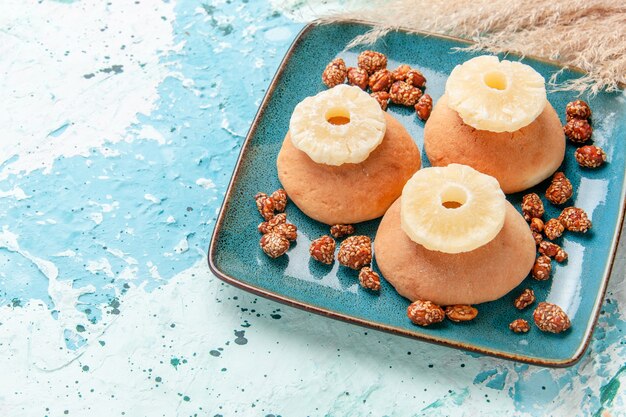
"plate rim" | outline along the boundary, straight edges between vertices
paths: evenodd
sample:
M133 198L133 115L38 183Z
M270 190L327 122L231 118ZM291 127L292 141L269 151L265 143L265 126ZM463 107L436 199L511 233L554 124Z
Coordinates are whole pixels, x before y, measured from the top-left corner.
M621 201L616 228L613 232L609 254L602 278L601 286L593 305L592 315L589 319L580 344L572 356L566 359L546 359L512 353L495 349L480 347L449 339L429 335L417 334L402 328L364 319L334 311L299 300L244 282L221 271L215 261L217 241L223 226L225 215L229 207L232 194L242 168L242 160L248 149L251 139L255 134L260 120L268 107L268 103L292 55L307 34L314 28L321 25L333 25L358 24L375 27L376 23L360 19L346 19L329 23L319 19L305 25L299 32L289 47L270 83L243 143L230 179L211 238L207 258L209 269L219 279L238 288L262 297L315 314L368 328L409 338L508 360L548 367L561 368L571 366L580 360L590 344L592 334L597 322L615 261L615 257L624 224L626 209L626 166L624 174L624 182L621 192ZM469 40L447 35L401 27L392 30L453 41L471 45L476 43ZM584 70L574 67L565 67L557 61L529 55L523 57L585 74ZM512 52L507 54L521 57L521 55Z

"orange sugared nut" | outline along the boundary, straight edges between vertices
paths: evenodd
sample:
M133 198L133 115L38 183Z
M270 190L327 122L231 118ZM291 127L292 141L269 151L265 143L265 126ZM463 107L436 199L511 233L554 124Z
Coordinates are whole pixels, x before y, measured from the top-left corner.
M421 72L416 69L411 69L406 73L404 81L411 85L415 87L421 88L425 86L426 83L426 79Z
M562 223L557 219L551 219L545 223L544 232L545 235L548 239L552 240L556 239L561 236L564 231L564 227Z
M350 67L347 71L348 84L356 86L364 90L367 88L369 79L368 73L363 69L355 67Z
M530 305L535 302L536 298L533 290L531 289L526 289L514 300L514 305L517 309L522 310Z
M343 241L340 246L337 259L341 265L358 270L365 266L369 265L372 259L371 241L369 237L361 235L351 236Z
M411 66L404 64L403 64L399 66L399 67L392 71L392 78L394 82L397 81L404 81L406 78L407 73L411 70Z
M295 241L297 238L297 228L294 224L286 223L281 223L276 226L272 231L273 233L277 233L288 239L290 241Z
M372 92L388 91L391 85L392 81L391 76L391 72L386 69L381 69L372 74L369 78L369 86Z
M355 229L353 225L336 224L338 225L335 225L331 226L330 231L331 235L335 238L339 238L353 234L355 231Z
M279 213L269 220L261 223L257 226L260 233L265 234L270 232L277 226L286 222L286 213Z
M369 267L363 267L360 271L358 276L360 284L363 288L369 289L373 291L380 291L380 278L378 274Z
M274 200L275 206L275 210L279 212L284 212L287 204L287 195L284 189L278 189L271 194L271 198Z
M275 201L264 193L258 193L254 196L257 208L262 217L267 221L274 217L275 205Z
M446 306L445 311L446 316L452 321L457 322L461 322L470 321L474 319L478 315L478 311L476 308L469 305L449 305L451 306Z
M589 140L592 134L592 128L587 120L579 119L570 119L564 127L564 133L572 142L577 143L584 143Z
M287 238L278 233L270 232L262 236L260 240L260 247L266 254L272 258L276 258L283 255L289 248L289 242Z
M418 117L422 120L426 121L429 117L432 111L433 103L431 96L425 93L418 101L414 108L416 112Z
M545 195L548 200L552 203L556 205L560 205L565 203L572 197L573 193L573 188L571 182L565 176L563 172L555 173L547 190Z
M544 240L539 244L539 253L540 253L554 259L558 262L564 262L568 256L566 252L558 245L548 241Z
M532 231L532 234L535 241L536 245L539 245L543 240L543 235L539 232Z
M386 68L387 64L387 59L385 55L381 53L369 50L366 50L359 54L357 59L358 63L358 67L364 69L368 74L372 74L377 71Z
M578 163L581 167L590 168L596 168L602 165L606 160L606 153L600 147L592 145L589 145L578 148L575 152L575 158Z
M388 92L384 91L378 91L380 92L375 92L371 94L372 97L377 100L383 111L386 111L388 106L390 95Z
M530 223L530 227L531 231L541 233L544 229L544 222L539 218L535 217L531 219Z
M422 91L418 88L414 87L403 81L397 81L393 83L389 92L391 101L396 104L407 106L414 106L422 95Z
M535 193L531 193L523 196L522 203L522 209L524 217L527 221L531 221L531 219L536 218L541 219L545 212L543 204L540 197Z
M592 114L591 110L587 103L582 100L576 100L571 102L566 105L566 113L567 121L570 121L572 119L585 119L585 120L590 118Z
M570 328L571 324L567 314L557 305L546 302L540 302L532 315L535 323L539 329L545 332L560 333Z
M530 326L528 322L526 320L522 319L517 319L512 322L509 325L510 330L511 330L515 333L525 333L529 331L530 330Z
M347 69L344 61L340 58L336 58L329 63L326 67L322 74L322 81L327 87L331 88L343 83L345 81L347 74Z
M335 241L329 236L325 235L315 240L310 244L309 252L312 258L316 260L325 264L332 264L334 260L334 253L336 245Z
M583 209L574 207L566 207L559 216L558 219L563 226L569 231L586 233L592 226L592 224L588 217L587 213Z
M409 305L407 309L407 316L413 323L422 326L426 326L443 321L445 317L445 314L443 309L437 305L429 301L417 300Z
M549 280L552 266L551 265L551 258L545 255L539 255L536 260L531 271L533 278L540 281Z

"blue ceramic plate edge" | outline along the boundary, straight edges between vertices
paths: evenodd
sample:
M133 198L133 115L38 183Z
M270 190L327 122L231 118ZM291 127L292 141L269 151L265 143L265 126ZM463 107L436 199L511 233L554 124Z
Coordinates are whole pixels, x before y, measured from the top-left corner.
M626 212L626 181L624 181L621 192L621 204L619 208L619 215L613 235L610 251L602 279L601 287L593 304L593 316L588 321L580 346L571 357L563 360L548 359L512 354L508 352L465 344L454 340L413 333L401 328L361 319L294 299L241 281L221 271L215 261L217 243L235 184L238 180L243 158L267 106L291 56L306 34L316 26L325 23L321 20L316 20L304 26L295 38L282 59L256 114L240 150L211 238L207 259L209 268L214 275L223 281L238 288L292 307L342 321L402 336L437 344L510 360L549 367L565 367L572 366L581 359L590 342L592 333L597 322L612 270ZM399 27L396 31L450 40L470 45L474 43L468 40L445 35ZM360 24L375 27L375 23L357 19L348 19L331 24ZM557 66L564 67L559 62L529 55L524 55L527 58ZM566 67L570 70L585 73L580 68ZM520 56L514 52L509 55ZM623 176L626 180L626 168Z

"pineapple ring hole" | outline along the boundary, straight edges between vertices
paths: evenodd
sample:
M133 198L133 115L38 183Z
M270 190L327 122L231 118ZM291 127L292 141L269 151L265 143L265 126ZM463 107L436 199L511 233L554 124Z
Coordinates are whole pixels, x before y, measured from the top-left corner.
M350 123L350 112L344 108L336 107L328 110L325 115L325 118L327 122L333 125L344 125Z
M506 90L508 86L508 81L506 76L503 72L497 71L492 71L484 74L483 80L486 86L492 89L499 90Z
M467 191L463 188L457 185L450 185L444 189L440 195L441 200L441 204L444 208L449 209L456 209L461 207L467 202L468 198Z

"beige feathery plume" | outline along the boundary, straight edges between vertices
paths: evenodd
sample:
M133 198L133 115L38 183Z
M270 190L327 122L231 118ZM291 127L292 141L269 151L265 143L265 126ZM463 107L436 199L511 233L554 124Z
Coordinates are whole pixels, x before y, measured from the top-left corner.
M577 67L585 71L587 75L567 83L557 84L558 73L550 79L553 89L583 91L588 90L592 95L601 90L614 91L626 85L626 2L619 0L441 0L392 0L371 2L368 8L324 16L320 22L329 23L347 19L356 19L377 22L372 30L352 41L347 47L371 43L388 32L400 28L441 33L464 38L477 42L468 49L495 52L511 52L555 60L566 66Z

